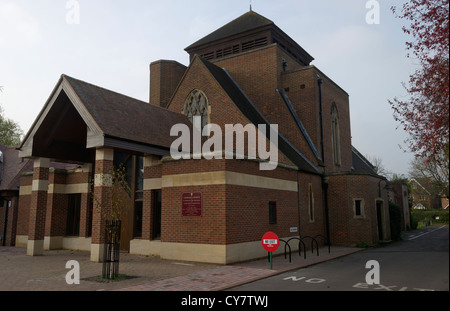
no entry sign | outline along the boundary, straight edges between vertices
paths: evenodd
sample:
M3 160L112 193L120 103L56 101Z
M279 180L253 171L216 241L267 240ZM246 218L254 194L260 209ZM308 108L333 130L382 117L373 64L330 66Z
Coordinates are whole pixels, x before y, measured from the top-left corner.
M265 250L269 252L274 252L278 249L279 245L279 239L277 235L275 233L271 232L268 232L263 236L262 241L262 245Z

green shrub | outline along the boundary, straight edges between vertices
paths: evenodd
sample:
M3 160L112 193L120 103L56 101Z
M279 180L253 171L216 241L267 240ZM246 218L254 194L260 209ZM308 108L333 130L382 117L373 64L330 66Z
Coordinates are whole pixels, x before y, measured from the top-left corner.
M357 243L356 247L361 248L369 248L370 246L369 244L365 242L362 242L358 244Z
M449 210L411 210L410 214L411 216L411 228L414 229L434 224L449 224Z
M416 216L411 212L410 213L410 228L413 230L417 229L418 225L418 221Z

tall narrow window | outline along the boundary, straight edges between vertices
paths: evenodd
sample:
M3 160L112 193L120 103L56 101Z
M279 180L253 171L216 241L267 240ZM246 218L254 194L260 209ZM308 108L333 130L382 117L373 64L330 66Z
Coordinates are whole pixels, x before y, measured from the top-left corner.
M162 201L162 194L161 190L153 190L152 192L153 204L153 226L152 239L160 239L161 237L161 223Z
M269 202L269 224L276 224L277 222L277 215L276 206L276 202Z
M68 195L68 204L66 224L66 236L77 236L79 235L80 221L81 199L81 194L72 194Z
M188 117L191 122L193 122L193 117L197 116L201 117L201 124L202 130L209 122L209 104L208 100L206 96L203 91L197 90L193 90L188 96L185 102L183 109L183 113Z
M336 165L340 165L341 163L340 146L340 138L339 121L339 117L337 108L335 103L333 103L331 113L331 123L332 143L332 147L334 164Z
M138 238L142 236L142 231L143 209L143 192L144 170L144 158L141 156L136 156L135 159L135 193L134 200L135 198L134 209L134 237Z
M312 186L312 184L309 184L308 187L308 204L309 220L310 222L314 222L315 221L314 214L314 196Z
M142 236L142 228L143 208L143 201L135 201L134 208L134 218L135 223L134 230L134 237L137 238L141 238Z
M354 213L354 217L357 218L364 218L364 200L362 199L354 199L354 207L353 205Z

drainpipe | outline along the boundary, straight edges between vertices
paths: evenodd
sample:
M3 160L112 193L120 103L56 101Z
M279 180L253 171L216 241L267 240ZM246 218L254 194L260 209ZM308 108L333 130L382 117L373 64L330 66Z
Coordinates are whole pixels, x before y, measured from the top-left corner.
M319 90L319 103L320 125L320 135L321 151L323 167L325 168L324 140L323 119L323 115L322 92L322 87L323 81L319 75L317 75L317 79ZM327 239L330 246L331 243L330 239L329 222L328 198L328 179L325 175L325 170L322 176L322 186L324 198L325 217L326 233Z
M298 214L298 235L300 239L301 237L301 231L300 233L301 227L301 213L300 196L300 180L299 171L296 171L297 177L297 196Z
M8 224L9 202L8 200L5 200L4 206L6 207L5 212L4 224L4 228L2 246L6 246L6 237Z
M323 139L324 141L323 126L323 115L322 96L322 87L323 81L319 75L317 75L319 90L319 106L320 112L319 110L320 116L320 134L321 150L322 160L325 166L324 149L324 144Z
M329 223L329 219L328 200L328 187L329 181L327 177L323 176L322 177L322 186L324 197L325 216L326 234L328 245L329 247L331 244L330 236Z

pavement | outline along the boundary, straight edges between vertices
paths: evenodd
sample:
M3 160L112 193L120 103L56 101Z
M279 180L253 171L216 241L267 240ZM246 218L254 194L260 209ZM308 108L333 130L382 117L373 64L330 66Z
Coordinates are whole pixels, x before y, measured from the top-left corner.
M0 291L166 291L222 291L231 290L235 287L261 279L327 261L354 253L363 249L356 248L332 246L330 254L327 247L319 248L319 257L316 252L307 251L306 259L297 252L292 253L291 261L283 255L273 257L272 270L267 258L229 265L223 265L169 260L165 260L158 257L133 255L121 252L119 269L123 279L116 281L105 281L100 279L103 264L91 262L89 252L65 250L45 251L43 256L31 257L26 255L26 249L11 247L0 247ZM66 268L66 262L76 260L80 267L80 284L69 285L66 281L66 275L71 273L71 267Z

